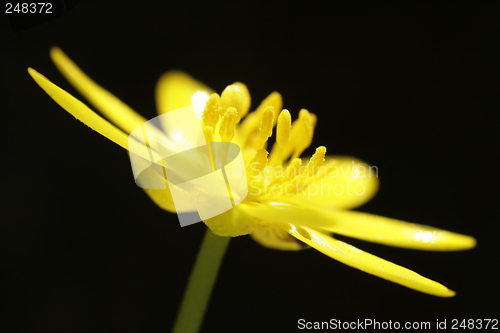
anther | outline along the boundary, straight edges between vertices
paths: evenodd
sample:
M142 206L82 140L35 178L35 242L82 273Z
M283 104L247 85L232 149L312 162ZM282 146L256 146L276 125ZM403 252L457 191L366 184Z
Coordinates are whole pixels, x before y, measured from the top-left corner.
M223 142L230 142L233 138L235 134L235 128L237 120L237 112L236 108L232 107L229 107L225 112L222 118L222 119L219 130L219 134Z
M220 103L220 98L218 94L214 93L209 96L208 102L207 100L202 117L203 123L208 126L215 128L216 125L219 119L219 116L221 112Z
M317 148L315 152L310 159L308 163L307 168L308 176L311 177L315 176L318 172L325 158L326 152L326 147L322 146L321 146Z
M289 164L285 171L285 180L288 181L299 175L302 164L302 160L299 158L294 158Z
M262 148L267 141L269 137L271 137L274 124L274 116L275 112L274 107L270 106L268 106L264 111L263 113L259 136L258 148Z
M277 134L276 135L276 139L280 147L284 148L288 144L290 136L291 126L291 116L289 111L285 109L283 110L282 110L278 118L277 128L276 130Z
M264 149L259 149L249 162L246 168L247 170L247 175L250 177L257 177L262 174L263 174L263 171L267 164L267 160L268 152Z

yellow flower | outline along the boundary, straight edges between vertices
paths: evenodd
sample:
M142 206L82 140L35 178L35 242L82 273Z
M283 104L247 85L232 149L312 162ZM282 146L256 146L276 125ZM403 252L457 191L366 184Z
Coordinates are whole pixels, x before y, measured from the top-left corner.
M229 85L220 96L182 72L172 71L161 76L156 91L157 106L160 114L192 104L199 114L206 141L232 141L241 147L245 161L249 194L243 202L222 214L204 221L213 233L222 236L237 236L249 234L259 243L270 248L285 250L300 250L307 245L345 264L404 286L426 293L443 297L455 296L455 292L438 283L407 269L365 252L330 236L333 233L393 246L423 250L450 251L473 248L477 241L472 237L430 227L348 210L367 202L378 189L377 170L354 158L325 156L327 148L320 146L308 161L301 159L300 155L311 144L317 119L315 115L304 109L300 110L298 118L292 124L290 112L282 109L282 99L279 93L273 92L250 114L250 95L246 86L239 82ZM110 122L95 113L84 104L51 82L32 68L28 69L30 75L60 106L91 128L128 150L128 134L147 120L89 78L59 48L52 48L51 58L62 73L84 97L100 111ZM169 188L162 190L144 190L156 204L167 211L175 212ZM276 141L268 153L268 141L276 127Z

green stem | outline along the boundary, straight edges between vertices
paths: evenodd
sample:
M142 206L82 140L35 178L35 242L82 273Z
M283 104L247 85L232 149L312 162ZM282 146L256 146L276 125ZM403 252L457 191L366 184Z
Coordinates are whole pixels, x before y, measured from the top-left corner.
M222 237L214 235L207 227L207 229L190 276L188 282L172 333L194 333L198 332L202 324L207 307L218 273L219 269L231 237Z

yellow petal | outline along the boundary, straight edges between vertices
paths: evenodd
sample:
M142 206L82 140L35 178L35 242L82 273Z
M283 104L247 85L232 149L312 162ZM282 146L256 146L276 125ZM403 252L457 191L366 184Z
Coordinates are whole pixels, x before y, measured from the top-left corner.
M83 103L65 91L54 84L45 77L32 68L28 68L28 72L39 86L57 103L69 113L82 122L94 130L125 149L129 150L129 143L141 145L137 140L129 139L128 135L95 113ZM169 188L162 190L151 190L145 189L146 192L157 205L166 210L171 211L175 211ZM139 154L148 150L138 148L133 150ZM155 152L151 150L156 160L160 159ZM148 160L150 156L146 155L142 157Z
M330 210L302 205L294 205L283 202L271 202L262 200L262 204L254 204L245 206L247 213L259 219L284 223L291 223L335 233L364 240L393 246L423 250L449 251L469 249L475 246L476 242L474 238L469 236L455 233L427 226L405 222L384 217L359 212L340 210Z
M292 196L287 196L284 200L291 203L311 205L329 209L351 209L359 206L370 200L377 192L379 184L377 169L356 158L340 156L327 156L318 172L318 176L310 180L311 185L303 191L299 191Z
M137 113L124 103L112 94L97 84L91 79L57 47L53 47L50 52L51 58L59 70L72 85L98 110L107 118L127 133L131 133L136 128L146 122L147 120Z
M221 214L203 221L211 230L215 234L219 236L229 236L234 237L248 234L254 231L254 230L258 225L256 220L241 209L243 207L247 205L244 203L240 203L235 207Z
M42 89L64 109L76 118L94 130L122 147L128 150L128 135L101 117L91 110L83 103L65 91L54 84L41 74L32 68L28 68L28 71L31 76Z
M442 251L448 251L465 250L475 247L476 241L473 237L427 226L370 214L351 211L345 211L339 210L330 212L330 216L340 223L333 223L323 229L324 230L363 240L399 247L423 250Z
M317 231L308 228L286 223L283 228L296 238L330 257L347 265L382 278L402 285L409 288L425 293L441 297L452 297L456 293L443 285L420 275L410 270L370 254L350 245Z
M271 224L267 226L263 226L259 225L255 229L250 235L256 242L265 247L277 250L292 251L300 250L309 247L303 243L299 241L284 230L274 224Z
M157 103L158 113L161 114L187 106L192 104L191 98L195 92L203 92L209 95L213 93L211 89L184 73L179 71L169 71L161 76L157 84L155 94Z
M144 189L144 190L148 196L152 199L155 204L161 208L167 211L175 213L176 211L173 201L173 199L170 190L167 185L167 189Z

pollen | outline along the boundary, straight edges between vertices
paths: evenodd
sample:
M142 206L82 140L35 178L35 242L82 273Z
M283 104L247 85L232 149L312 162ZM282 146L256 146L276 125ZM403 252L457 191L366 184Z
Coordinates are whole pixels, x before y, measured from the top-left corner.
M254 132L258 130L262 120L262 116L265 109L270 106L274 107L274 110L276 110L275 117L279 116L278 115L278 111L282 109L283 104L281 95L277 92L272 92L269 96L264 99L257 108L256 110L247 115L239 127L239 132L245 144L249 140Z
M220 117L222 109L220 106L220 98L218 94L214 93L209 96L209 97L208 101L207 101L204 109L202 118L203 122L206 126L210 126L214 129L219 119L219 115Z
M263 174L264 168L265 168L267 164L267 160L268 152L264 149L259 149L255 154L250 161L247 166L247 175L250 177L257 177Z
M302 165L302 161L300 158L296 158L291 161L286 169L285 174L285 181L289 181L295 177L298 176Z
M271 106L276 110L281 110L283 105L282 96L277 92L272 92L267 98L262 101L261 105L257 108L256 112L258 113L262 113L267 107ZM276 118L278 117L278 113L276 113L273 122L276 122Z
M259 135L258 142L257 144L258 148L263 148L268 139L268 138L272 136L272 132L274 125L274 118L275 110L273 106L268 106L264 111L263 113L261 125Z
M230 142L233 138L235 134L235 128L237 121L238 114L237 109L233 107L229 107L225 112L222 118L219 130L219 134L223 142Z
M207 144L211 143L209 142L214 142L214 128L211 126L204 126L203 129L204 134Z
M307 166L307 172L309 177L311 177L315 176L318 172L322 164L325 159L326 151L326 147L322 146L321 146L316 149L316 151L310 159Z

